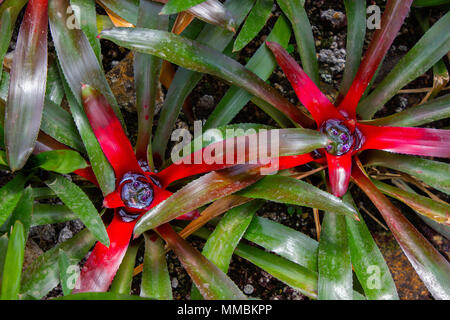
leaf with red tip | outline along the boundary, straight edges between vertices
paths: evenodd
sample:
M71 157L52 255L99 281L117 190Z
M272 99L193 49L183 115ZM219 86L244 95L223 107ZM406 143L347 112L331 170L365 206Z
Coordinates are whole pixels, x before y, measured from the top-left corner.
M82 270L73 293L86 292L102 292L107 291L121 263L129 244L135 222L124 222L116 211L113 219L107 230L110 241L109 248L100 243L97 243L84 266Z
M69 13L70 0L49 0L49 17L51 33L60 65L68 84L78 103L81 104L80 94L81 84L88 84L94 87L102 93L106 98L123 125L124 123L119 107L115 98L107 81L102 67L99 63L98 59L85 34L80 28L76 28L72 23L74 16Z
M309 111L319 126L326 120L331 118L338 119L343 119L343 116L338 112L334 106L297 63L282 46L274 42L266 42L267 46L272 50L278 63L293 87L300 101Z
M352 156L350 152L346 154L341 156L335 156L327 153L327 158L329 174L329 178L331 189L333 194L338 197L342 197L347 191L350 179L352 166Z
M48 20L47 9L48 5L47 0L30 0L19 32L11 73L11 78L8 97L5 110L5 142L9 166L14 171L22 168L33 151L39 130L42 116L46 87L47 65L47 36Z
M352 177L355 182L367 195L378 209L382 215L400 246L419 276L422 280L432 295L437 299L450 299L450 264L419 232L383 194L378 189L361 170L358 166L354 166L352 173Z
M116 176L116 182L120 181L124 174L131 171L140 173L142 171L135 157L133 149L121 125L119 120L115 115L111 107L108 103L105 97L96 90L88 85L82 85L82 96L84 109L95 134L105 155L114 169Z
M389 0L381 20L381 28L376 31L350 88L344 99L339 106L339 110L345 112L352 118L356 118L356 108L369 83L373 77L379 65L383 60L399 31L408 13L413 0Z
M140 52L155 55L180 66L198 72L207 73L221 78L233 85L243 88L255 96L266 101L285 114L296 123L310 123L305 119L309 119L301 110L286 99L276 90L236 61L214 49L197 41L193 41L171 33L158 30L154 30L138 28L115 28L108 30L104 30L100 35L102 39L110 40L123 47Z
M391 127L381 127L358 124L358 126L365 138L365 142L361 150L370 149L375 149L407 154L440 157L450 158L450 130L431 129L425 128Z
M316 149L323 148L328 144L328 140L323 134L313 130L305 129L287 129L259 130L257 134L255 129L245 135L245 130L237 130L233 131L234 136L222 141L224 133L223 127L222 130L218 129L211 129L207 131L202 139L194 140L194 143L186 146L186 151L190 152L192 147L196 151L184 157L156 175L164 187L177 180L194 175L233 166L237 164L250 163L283 157L282 164L283 169L304 164L304 160L310 161L313 160L311 156L301 157L302 156L294 157L293 156L306 154ZM202 146L204 140L208 141L208 139L218 141L199 150L199 146ZM244 135L237 136L239 133ZM236 129L240 129L237 125Z
M242 293L233 281L221 270L198 251L191 246L187 241L182 238L167 224L157 228L158 232L168 245L174 252L205 299L226 300L246 300L246 296Z

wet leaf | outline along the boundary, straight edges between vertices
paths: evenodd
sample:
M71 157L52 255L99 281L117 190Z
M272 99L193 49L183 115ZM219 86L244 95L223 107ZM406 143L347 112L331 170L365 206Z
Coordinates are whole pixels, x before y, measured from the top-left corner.
M78 152L70 150L53 150L39 153L32 158L31 163L34 167L39 167L45 170L51 171L63 174L67 174L75 171L81 169L88 167L88 164Z
M58 261L58 265L60 274L60 281L63 292L63 295L66 296L70 294L71 293L70 282L71 273L69 272L70 270L70 262L68 257L66 253L61 249L59 251Z
M26 270L23 275L22 281L21 292L25 298L29 298L40 299L45 296L48 292L58 285L60 280L58 262L60 249L64 251L70 260L71 264L76 265L85 256L96 240L92 233L87 228L77 234L72 238L54 247L38 257Z
M166 14L166 15L170 14L174 14L182 11L186 11L188 9L205 1L206 0L169 0L167 4L162 8L161 14Z
M62 176L54 174L52 174L49 180L44 181L48 187L52 189L69 209L73 211L84 224L94 235L98 240L106 246L109 246L109 238L102 220L99 214L92 203L84 192L78 186Z
M167 266L165 250L164 249L164 242L155 234L144 233L145 241L145 249L143 270L140 293L141 297L151 297L160 300L172 300L173 298L170 277Z
M37 0L30 0L27 7L19 32L11 72L11 77L7 102L5 108L5 144L9 166L14 171L22 168L33 151L39 130L43 110L46 86L47 66L47 30L48 24L47 1Z
M233 51L239 51L243 48L252 40L257 36L260 31L265 25L271 14L272 9L274 4L272 0L257 0L255 4L250 12L235 41L233 47Z
M385 194L403 202L417 212L439 223L446 225L450 228L450 206L444 203L436 201L427 197L416 194L411 192L405 191L395 187L376 180L372 180L373 184L380 190Z
M379 151L370 151L365 153L363 159L364 166L381 166L407 173L408 174L415 177L442 192L450 194L450 178L449 174L450 170L450 165L446 163L424 159L422 158Z
M346 225L345 217L338 215L333 212L325 212L322 223L318 255L318 270L319 274L318 281L318 300L352 300L352 268L347 238Z
M348 242L352 262L355 273L368 299L373 300L399 300L396 288L389 269L380 251L370 233L360 213L358 212L360 221L357 222L352 219L346 218ZM356 207L349 192L344 197L344 201Z
M138 15L139 7L139 0L97 0L98 3L112 11L119 16L129 22L135 25L137 24Z
M378 189L361 170L358 166L354 166L352 176L354 181L368 196L380 212L406 256L434 298L439 299L450 299L450 264L422 235L405 217Z
M66 206L62 205L48 204L44 204L36 203L33 207L33 213L31 223L32 226L61 223L77 219L77 215ZM35 196L35 188L33 188L33 196Z
M226 300L245 300L246 296L242 293L233 281L226 276L226 274L217 267L198 251L191 246L187 241L182 238L167 224L158 227L158 232L168 245L174 252L205 299Z
M253 218L256 211L263 205L263 201L252 201L230 210L226 213L217 226L214 231L209 237L203 248L202 254L210 261L220 268L223 272L227 273L232 256L235 249ZM197 288L192 288L191 295L191 299L195 300L202 298Z
M259 198L281 203L305 206L315 208L326 211L331 211L336 214L345 215L356 218L357 214L354 208L336 197L308 183L292 178L274 175L265 177L264 179L237 193L237 195L252 198Z
M319 86L320 83L317 58L314 38L311 25L309 21L307 13L304 7L304 0L276 0L285 15L287 16L291 23L294 34L304 70L313 81Z
M4 263L2 284L1 291L1 300L15 300L19 299L20 282L21 280L22 268L24 257L25 244L26 240L25 233L23 225L20 221L16 221L12 230L8 243L8 247Z
M413 127L419 126L450 117L450 94L446 95L423 104L411 107L398 113L395 113L389 116L375 119L370 121L364 122L366 124L381 126Z
M236 86L230 88L221 100L216 106L204 125L204 129L220 127L228 124L252 98L252 95L245 90ZM257 76L266 81L273 72L276 66L276 62L270 51L263 42L263 44L252 56L246 65L247 69L255 73ZM286 47L289 41L291 33L289 26L285 18L282 15L277 21L267 39L269 41L275 41Z
M270 103L275 107L284 113L294 121L301 124L306 117L297 107L293 105L287 100L277 91L271 87L253 73L234 60L196 41L192 41L170 33L161 31L136 28L135 29L123 28L115 28L113 29L104 31L100 34L101 38L110 40L121 46L144 53L156 55L180 66L198 72L207 73L221 78L232 84L245 89L252 94Z
M133 277L133 272L136 261L136 257L140 246L142 243L139 239L129 246L123 259L111 285L110 292L120 294L130 294Z
M362 101L358 107L358 113L365 119L369 119L391 98L403 87L429 69L445 55L450 51L450 35L447 31L450 27L450 11L434 24L416 44L399 62L368 97Z
M14 179L10 181L0 189L0 199L3 199L0 203L0 225L2 225L8 218L13 211L17 204L23 193L23 189L26 181L26 177L22 174L18 174Z
M10 218L7 223L7 227L8 233L14 225L15 225L16 221L20 221L23 225L24 235L25 239L27 239L29 230L30 229L33 211L33 198L32 189L29 185L29 187L25 188L21 197L17 205L12 213Z

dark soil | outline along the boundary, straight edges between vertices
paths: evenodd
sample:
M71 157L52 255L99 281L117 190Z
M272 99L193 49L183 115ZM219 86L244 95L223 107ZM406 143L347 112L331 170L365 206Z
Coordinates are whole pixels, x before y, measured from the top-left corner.
M391 235L376 222L362 211L365 220L386 258L397 284L401 299L432 299L430 295ZM302 295L245 260L234 255L231 263L229 274L233 281L250 296L265 299L308 299ZM135 139L137 128L137 116L133 109L134 98L130 98L134 92L131 64L122 62L130 51L118 47L107 41L102 41L103 67L108 74L119 79L119 84L112 84L113 91L118 96L131 139ZM314 32L317 52L328 49L336 53L346 45L346 22L335 25L321 17L321 13L331 8L345 14L345 9L342 1L306 0L306 7ZM258 215L277 221L317 239L312 209L273 203L267 203L258 211ZM205 120L229 88L228 84L206 74L190 96L195 120ZM413 17L409 16L389 53L378 76L377 81L383 78L403 55L420 39L422 32ZM33 228L30 238L44 251L52 247L57 243L63 229L75 233L81 229L78 223L70 223ZM175 300L189 298L191 280L172 252L167 255ZM435 247L449 260L450 242L432 230L419 219L413 211L398 201L393 200L396 206L400 208ZM320 66L322 89L331 97L336 97L343 74L338 65L321 61ZM416 104L422 99L424 94L400 94L391 100L376 116L385 116ZM274 121L251 102L233 119L232 123L249 122L276 125ZM280 13L278 6L265 28L261 32L236 58L243 64L265 40ZM294 103L299 102L289 83L278 67L269 79L270 84L279 90ZM378 220L384 221L369 199L354 185L351 190L358 207L368 209ZM428 72L411 83L407 88L432 87L432 72ZM187 116L181 113L178 125L192 128L192 124ZM0 172L0 186L11 180L11 173ZM139 294L140 274L134 278L133 292ZM201 250L204 241L192 237L192 244ZM47 297L54 297L61 294L61 290L58 286ZM443 13L433 9L432 14L436 19ZM376 3L384 9L385 1L366 1ZM449 120L439 122L438 127L449 125ZM297 48L293 35L290 42L297 53ZM142 251L138 256L136 264L142 263ZM366 47L371 35L370 30L366 36ZM295 54L296 60L300 61L299 55ZM99 12L103 13L103 9L99 8ZM442 196L448 202L448 197ZM156 116L155 123L159 120Z

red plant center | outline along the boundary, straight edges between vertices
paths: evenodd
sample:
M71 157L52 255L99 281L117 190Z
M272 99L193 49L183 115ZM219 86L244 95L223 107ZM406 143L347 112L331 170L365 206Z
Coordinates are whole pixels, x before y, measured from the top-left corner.
M153 201L154 197L154 191L152 186L150 182L147 177L141 174L135 173L128 173L123 176L119 186L120 194L122 200L125 205L125 209L128 213L135 214L139 213L150 206Z
M347 126L344 121L335 119L326 120L321 126L320 131L325 134L326 134L331 142L327 147L326 150L328 153L336 156L340 156L345 154L351 151L356 151L362 146L364 138L361 132L357 128L352 132Z

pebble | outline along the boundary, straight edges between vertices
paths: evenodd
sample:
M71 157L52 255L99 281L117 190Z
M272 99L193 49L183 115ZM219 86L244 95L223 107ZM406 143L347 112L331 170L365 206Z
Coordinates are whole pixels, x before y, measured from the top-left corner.
M343 12L334 10L335 9L329 9L327 10L321 11L321 19L330 22L331 24L334 28L340 28L345 26L346 24L346 16Z
M243 290L245 294L250 295L254 292L254 287L250 284L248 284L244 286Z
M172 278L171 282L171 286L174 290L175 289L177 288L179 283L177 278Z
M204 95L199 99L198 106L199 107L208 110L213 109L215 104L214 97L210 95Z
M73 232L70 230L68 226L65 226L60 232L58 238L58 243L61 243L73 237Z

